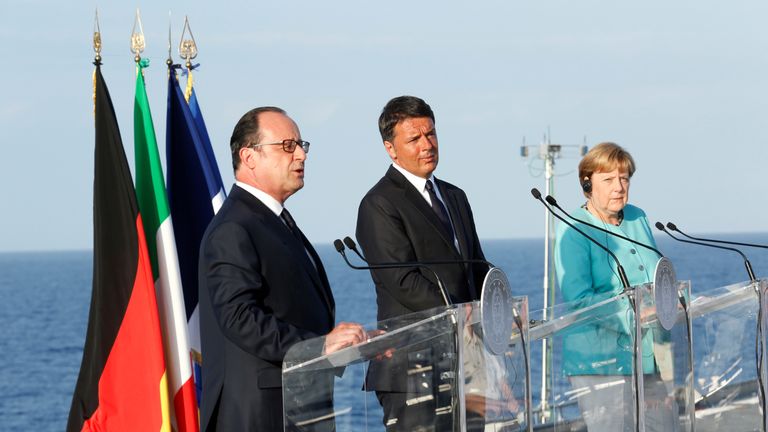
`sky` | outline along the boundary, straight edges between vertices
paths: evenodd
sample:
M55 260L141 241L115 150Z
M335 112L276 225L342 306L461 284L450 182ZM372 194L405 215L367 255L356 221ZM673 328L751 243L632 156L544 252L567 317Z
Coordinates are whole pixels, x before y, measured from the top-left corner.
M378 135L377 120L382 107L392 97L407 94L423 97L435 111L441 159L435 176L462 187L470 198L480 239L544 237L544 210L529 194L532 187L544 188L541 160L520 158L520 144L539 145L547 135L554 144L592 146L603 141L615 141L631 152L637 164L629 201L645 210L651 221L672 221L690 233L767 232L768 90L768 3L756 0L718 1L470 1L231 1L75 2L0 0L0 40L6 61L0 70L3 88L0 100L0 191L5 201L0 214L0 251L72 250L92 248L93 129L92 40L95 9L99 10L104 75L114 103L129 164L133 167L133 104L135 68L129 42L136 8L140 8L147 49L142 55L152 63L145 76L161 157L165 159L166 66L169 22L176 61L184 16L188 16L199 50L195 87L227 190L233 182L228 144L234 125L243 113L257 106L276 105L286 109L312 144L306 167L306 186L285 203L312 242L322 243L354 233L358 202L385 172L390 162ZM574 208L583 203L576 172L577 156L557 160L554 194L563 207Z

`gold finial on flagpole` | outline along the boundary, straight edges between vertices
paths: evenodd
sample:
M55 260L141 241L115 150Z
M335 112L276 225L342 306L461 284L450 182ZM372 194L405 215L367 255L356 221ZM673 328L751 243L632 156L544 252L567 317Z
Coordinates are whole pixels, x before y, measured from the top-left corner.
M136 11L136 16L131 36L131 52L135 55L134 59L136 63L139 63L141 59L141 54L145 48L145 40L140 16L140 12L138 7Z
M96 9L95 16L93 36L93 49L96 54L93 62L100 64L101 62L101 55L100 55L102 47L101 36L99 24L98 9Z
M197 57L198 49L189 24L187 15L185 17L185 22L179 46L179 54L186 62L187 69L190 69L192 65L191 60ZM188 38L184 38L188 33Z

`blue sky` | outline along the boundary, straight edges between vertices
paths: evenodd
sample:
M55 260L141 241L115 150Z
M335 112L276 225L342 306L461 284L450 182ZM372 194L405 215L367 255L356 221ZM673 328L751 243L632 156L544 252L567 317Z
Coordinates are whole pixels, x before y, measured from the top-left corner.
M549 129L553 143L570 144L616 141L632 153L638 165L629 200L647 211L650 220L675 221L681 229L700 233L768 231L766 164L768 156L768 32L765 28L768 4L757 1L598 2L588 1L362 2L358 1L226 2L71 2L0 0L0 41L4 49L0 111L2 212L0 216L0 251L86 249L92 245L93 126L91 37L95 7L99 8L103 45L103 73L112 94L129 162L133 165L132 113L135 70L128 44L137 5L141 10L150 66L145 75L158 139L164 157L167 39L170 10L174 48L178 45L184 16L188 14L199 49L196 88L227 189L232 181L228 143L233 126L243 113L257 105L281 105L299 123L304 139L312 141L305 188L286 202L310 240L323 243L354 233L357 206L362 196L384 173L389 163L376 128L378 113L389 98L404 94L420 95L436 112L441 158L437 176L465 188L473 207L480 238L543 237L543 210L529 195L530 188L544 186L519 156L520 143L537 144ZM575 172L576 158L559 160L555 195L564 207L577 207L582 200Z

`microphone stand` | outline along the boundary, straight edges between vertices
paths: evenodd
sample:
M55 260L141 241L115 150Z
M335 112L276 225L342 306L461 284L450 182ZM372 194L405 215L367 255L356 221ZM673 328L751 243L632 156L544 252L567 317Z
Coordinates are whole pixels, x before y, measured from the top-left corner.
M344 245L341 240L337 239L333 243L335 248L341 255L348 266L354 269L359 270L384 269L389 269L413 267L423 268L429 271L435 277L436 283L446 306L453 306L449 296L436 272L428 266L421 263L411 262L406 262L398 264L376 264L365 266L354 266L349 260L346 255Z
M675 224L671 222L667 222L666 227L671 230L675 231L688 238L694 240L715 243L751 247L768 249L768 246L764 245L755 244L730 241L710 239L706 239L694 237L686 234L679 229Z
M531 191L534 198L541 202L550 213L564 223L575 230L608 253L613 259L617 266L618 275L625 292L629 291L631 288L628 279L624 270L615 254L609 249L577 227L572 224L555 212L552 209L542 198L541 194L535 187Z
M682 239L678 238L673 235L666 229L662 223L656 221L655 227L659 230L664 232L671 237L676 240L681 242L716 248L721 249L730 250L740 254L743 259L748 273L749 279L753 283L758 282L753 271L751 264L745 254L739 250L734 248L724 246L720 246L701 242Z
M669 232L661 222L656 222L655 227L659 230L664 232L674 239L681 242L722 249L729 250L736 252L743 258L750 281L756 289L759 303L757 315L757 323L755 347L755 354L759 392L759 399L762 410L762 425L764 431L768 423L768 407L766 399L766 389L764 388L763 371L763 328L764 314L763 312L764 296L757 279L752 269L751 264L745 254L739 250L734 248L701 242L681 239L676 237ZM679 232L674 224L668 223L671 229Z
M575 221L591 227L598 230L625 240L631 243L641 246L654 252L661 257L665 257L659 250L655 248L630 238L595 225L583 220L577 218L571 215L562 208L552 196L549 195L544 198L549 204L555 207L568 217Z
M544 198L548 203L559 210L568 217L573 220L584 224L598 230L625 240L629 242L643 247L654 252L662 258L665 256L657 249L651 246L622 235L592 224L584 220L574 217L564 210L557 202L554 197L549 195ZM692 342L693 338L693 334L688 302L683 292L677 291L679 303L683 310L688 338L688 342L687 346L688 350L688 366L690 371L693 371L694 365L693 355L694 357ZM694 409L691 409L691 425L695 424L695 420ZM690 395L691 400L693 400L692 395Z
M577 227L552 210L550 206L542 199L542 195L538 189L534 188L530 191L534 198L541 202L550 213L561 221L581 234L592 242L604 250L612 257L616 264L619 277L623 287L623 293L627 293L630 304L635 315L635 333L633 351L633 361L635 368L632 380L635 391L635 427L638 432L641 428L641 424L644 429L644 405L642 402L644 398L644 389L641 388L642 382L641 378L642 370L641 366L642 358L640 354L641 348L641 330L639 315L639 308L633 297L627 276L616 255L606 247Z

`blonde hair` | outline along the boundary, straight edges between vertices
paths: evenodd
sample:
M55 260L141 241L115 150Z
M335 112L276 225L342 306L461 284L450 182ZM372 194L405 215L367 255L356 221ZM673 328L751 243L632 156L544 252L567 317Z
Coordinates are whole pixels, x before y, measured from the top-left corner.
M579 164L578 170L579 174L579 180L583 187L585 181L591 179L592 174L599 172L609 172L618 168L621 171L626 171L631 178L637 168L631 154L615 143L611 142L604 142L595 146L584 156Z

